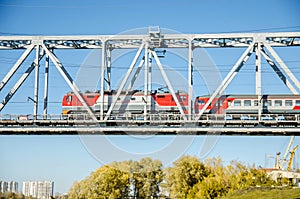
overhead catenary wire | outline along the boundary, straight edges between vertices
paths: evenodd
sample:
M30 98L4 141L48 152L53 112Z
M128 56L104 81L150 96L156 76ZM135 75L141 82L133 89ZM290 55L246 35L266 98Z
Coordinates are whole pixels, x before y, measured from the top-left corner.
M277 30L287 31L291 29L293 29L300 30L300 25L296 25L292 26L288 26L276 27L272 27L256 29L249 29L237 30L218 32L209 32L212 33L235 33L252 32L257 32L276 31L274 30L279 31ZM10 32L0 31L0 35L14 36L15 35L34 35L34 36L38 35L42 35L43 34L31 33L23 33L17 32L19 33L14 32ZM34 8L34 7L38 8L40 7L36 5L28 6L24 5L6 4L0 4L0 8L1 6L16 7L30 7ZM39 6L41 7L52 8L60 8L56 6ZM64 8L71 8L68 6ZM79 8L75 6L74 6L74 8ZM62 8L63 8L65 7L60 7ZM81 6L80 8L82 8Z
M196 67L202 67L201 70L202 71L211 71L211 70L215 71L215 69L211 69L211 67L217 66L220 72L225 72L228 70L221 69L220 71L219 67L230 67L234 64L233 63L231 64L212 64L208 65L206 64L196 65ZM99 64L79 64L68 62L64 62L65 67L70 68L91 68L89 69L97 68L99 69L100 68ZM172 71L176 69L176 71L187 71L188 66L170 65L170 68L166 68L165 70L167 70ZM9 64L14 64L15 62L15 58L3 57L0 56L0 63ZM128 66L115 65L111 65L112 69L116 69L127 70L128 68ZM283 64L284 63L300 63L300 60L284 60ZM23 64L23 65L30 64L33 62L29 60L25 60ZM296 69L300 70L300 67L296 66L290 66L289 69ZM244 65L248 66L255 66L255 63L249 63L249 62ZM3 59L11 59L11 61L1 60ZM267 63L260 63L263 65L270 65ZM153 70L160 70L157 68L153 68ZM252 70L250 69L242 69L245 70ZM205 67L205 69L202 68Z

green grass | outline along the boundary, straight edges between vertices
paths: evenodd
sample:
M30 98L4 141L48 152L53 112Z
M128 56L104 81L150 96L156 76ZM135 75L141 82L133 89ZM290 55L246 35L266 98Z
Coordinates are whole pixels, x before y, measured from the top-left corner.
M240 191L230 195L228 195L225 197L223 198L230 199L300 199L300 188L290 189L292 188L286 188L282 189L278 188L269 190L264 189L259 190L259 189L244 191Z

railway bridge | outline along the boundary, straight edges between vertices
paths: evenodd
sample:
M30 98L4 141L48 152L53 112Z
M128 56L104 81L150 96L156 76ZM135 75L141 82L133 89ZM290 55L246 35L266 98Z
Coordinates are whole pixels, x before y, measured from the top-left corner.
M298 99L300 88L299 76L293 73L285 62L276 51L277 48L300 47L300 32L243 33L201 34L189 34L165 33L158 27L150 27L146 34L106 35L50 36L0 36L0 52L17 51L22 52L9 69L0 83L0 97L4 97L0 104L0 134L75 134L79 133L94 134L180 134L187 135L191 134L260 135L298 135L300 131L300 98ZM236 48L244 49L242 54L233 65L226 75L214 89L198 111L195 111L195 98L194 93L197 89L194 84L195 62L195 49L208 49L209 48L231 49ZM90 49L101 49L101 60L99 78L99 95L97 112L90 106L68 69L57 53L69 49L75 50ZM254 112L215 112L207 111L214 103L215 107L218 100L225 96L225 90L242 69L251 56L255 56L255 89L256 107ZM84 112L67 114L48 114L50 79L50 62L66 83L83 108ZM286 111L289 103L287 99L274 100L274 107L280 105L285 111L281 112L265 112L264 98L265 94L262 90L262 60L265 61L288 89L295 100L292 101L295 112ZM174 84L168 75L168 70L162 62L165 52L171 49L184 49L187 53L182 55L186 61L185 65L187 102L184 107L178 98ZM152 112L151 107L153 103L149 94L154 89L153 74L155 64L175 104L176 112ZM115 110L118 105L118 99L125 93L133 90L133 86L139 76L142 76L144 84L142 89L144 104L140 113L133 114L116 112ZM112 90L114 66L112 52L121 49L131 49L134 54L118 87L106 110L105 92ZM33 97L27 98L33 102L33 113L12 113L5 107L33 72L34 78ZM40 88L40 75L43 66L44 87ZM33 57L32 63L26 66L27 61ZM26 70L16 77L22 67ZM43 103L43 110L39 110L39 104ZM42 96L40 90L44 91ZM243 102L245 107L247 102Z

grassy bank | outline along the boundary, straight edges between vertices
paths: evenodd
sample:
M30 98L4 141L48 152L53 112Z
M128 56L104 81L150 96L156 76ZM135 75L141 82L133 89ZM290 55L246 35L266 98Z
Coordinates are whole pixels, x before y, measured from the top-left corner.
M285 188L281 189L277 188L275 190L275 188L270 190L266 189L259 189L243 191L236 192L232 194L228 195L223 199L230 199L300 199L300 188L293 188L295 189L289 188Z

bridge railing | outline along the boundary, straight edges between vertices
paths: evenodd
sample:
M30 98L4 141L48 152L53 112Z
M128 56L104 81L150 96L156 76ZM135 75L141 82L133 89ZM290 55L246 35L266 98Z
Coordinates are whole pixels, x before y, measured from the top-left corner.
M95 121L87 114L70 114L66 115L56 114L40 115L24 114L20 115L14 114L0 114L0 126L19 125L32 125L36 124L41 125L67 125L86 124L109 123L113 125L122 125L127 124L138 125L143 124L166 125L174 125L195 124L200 126L221 125L239 125L250 124L248 125L265 124L270 125L283 124L287 125L292 124L300 125L300 114L262 114L260 119L257 114L204 114L197 120L198 116L197 114L187 115L188 120L179 114L166 113L168 114L147 114L147 117L143 114L111 114L107 121L99 120ZM102 117L96 115L98 119Z

